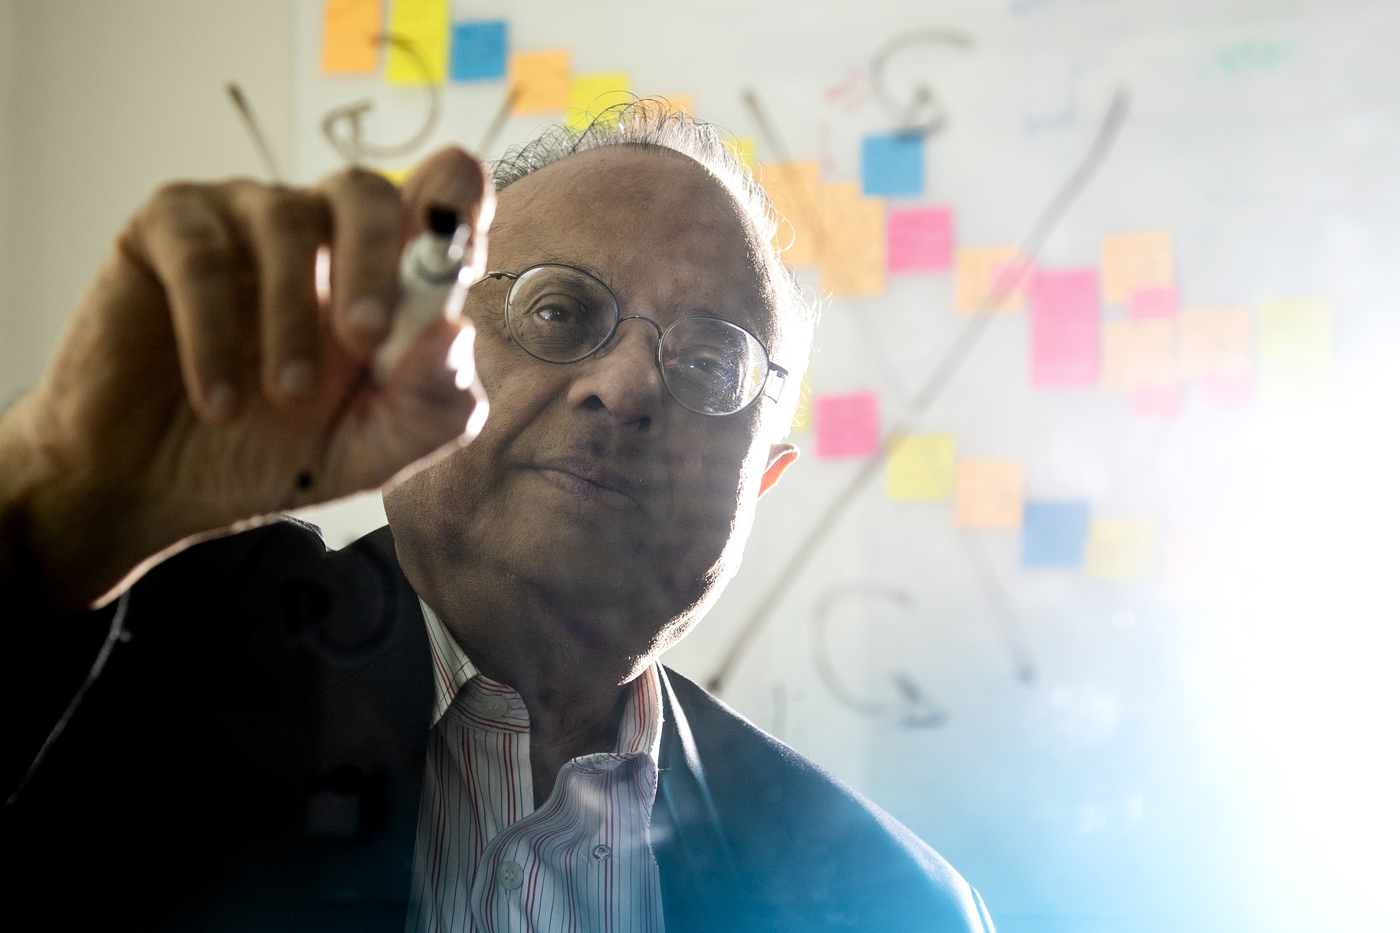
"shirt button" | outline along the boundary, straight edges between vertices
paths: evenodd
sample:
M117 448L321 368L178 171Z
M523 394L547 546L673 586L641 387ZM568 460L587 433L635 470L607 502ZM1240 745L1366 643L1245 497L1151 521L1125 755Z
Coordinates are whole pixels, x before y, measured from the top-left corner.
M506 861L501 864L498 874L498 881L505 889L512 890L519 888L523 881L523 867L515 861Z
M592 851L592 855L595 860L602 861L609 859L612 853L610 847L606 845L600 844L595 847Z

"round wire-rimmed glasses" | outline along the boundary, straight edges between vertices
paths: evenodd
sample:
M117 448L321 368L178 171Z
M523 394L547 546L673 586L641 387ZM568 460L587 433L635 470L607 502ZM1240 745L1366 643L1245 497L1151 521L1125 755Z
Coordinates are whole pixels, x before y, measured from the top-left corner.
M520 272L488 271L485 277L510 280L505 307L508 330L522 349L536 359L557 364L576 363L597 353L611 342L622 321L643 320L658 331L657 363L668 391L686 409L706 416L725 416L743 411L765 394L776 401L789 372L770 361L766 347L751 332L727 320L699 313L682 318L663 329L655 320L637 315L621 316L617 299L605 284L584 271L560 264L538 264Z

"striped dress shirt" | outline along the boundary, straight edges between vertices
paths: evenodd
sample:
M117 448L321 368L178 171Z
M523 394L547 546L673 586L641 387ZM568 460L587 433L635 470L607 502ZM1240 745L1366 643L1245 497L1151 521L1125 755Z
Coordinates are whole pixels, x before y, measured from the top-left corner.
M422 602L432 655L436 696L416 839L407 933L514 933L520 931L615 931L619 933L660 933L664 930L658 868L650 843L650 820L656 793L662 720L661 686L655 663L628 686L614 752L583 755L562 766L550 797L538 808L534 807L528 710L518 692L479 673L433 611Z

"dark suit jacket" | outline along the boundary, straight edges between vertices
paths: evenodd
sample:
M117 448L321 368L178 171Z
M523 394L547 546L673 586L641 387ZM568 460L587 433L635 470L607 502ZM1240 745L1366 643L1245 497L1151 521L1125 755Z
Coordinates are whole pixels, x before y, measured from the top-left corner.
M122 639L65 732L1 821L7 911L73 927L239 930L403 930L432 698L429 648L417 598L397 565L388 527L338 552L327 552L314 528L287 521L198 545L159 565L129 593ZM652 827L669 933L697 930L991 930L979 897L943 859L882 811L679 675L667 671L659 786ZM8 796L88 672L113 619L111 609L60 622L20 618L6 620L4 793Z

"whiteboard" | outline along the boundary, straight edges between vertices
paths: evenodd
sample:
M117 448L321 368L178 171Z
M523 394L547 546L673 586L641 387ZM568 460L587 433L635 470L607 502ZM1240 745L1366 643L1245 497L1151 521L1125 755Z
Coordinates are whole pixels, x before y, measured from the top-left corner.
M1028 498L1087 500L1094 515L1150 519L1163 541L1185 542L1196 567L1182 591L1162 567L1141 583L1096 579L1079 569L1023 568L1019 533L956 528L948 501L889 502L878 479L866 488L802 572L725 684L724 700L871 797L939 849L981 891L1001 930L1315 929L1344 915L1366 926L1397 919L1383 895L1395 878L1396 691L1389 673L1400 615L1388 594L1399 514L1393 476L1400 277L1400 4L1354 0L1003 0L999 2L641 2L456 3L455 19L508 19L511 50L569 47L575 73L626 70L637 94L692 95L698 116L755 141L760 163L778 156L741 96L752 89L791 156L820 160L824 181L859 179L861 139L897 122L871 86L870 60L899 36L936 28L965 34L969 46L923 45L888 60L888 81L896 97L928 82L948 111L947 127L926 141L924 193L889 203L950 206L960 247L1020 242L1086 152L1117 89L1131 93L1130 111L1108 158L1037 257L1044 268L1097 265L1105 234L1170 230L1182 308L1258 308L1271 300L1320 299L1332 307L1331 385L1305 405L1217 408L1192 390L1174 420L1135 419L1127 398L1094 388L1048 391L1030 387L1027 315L999 316L917 429L952 434L960 457L1010 458L1024 463ZM815 395L876 390L886 425L903 420L913 395L967 320L955 312L950 274L890 275L884 294L825 302L808 380ZM805 456L762 504L742 570L702 626L666 656L669 664L703 683L713 672L817 517L862 464L814 457L811 430L793 434ZM424 91L317 73L321 2L298 0L293 179L307 183L342 165L319 131L324 113L357 98L375 101L366 132L383 141L410 136L424 114ZM507 91L502 81L447 85L433 143L480 144ZM346 536L383 515L365 502L317 513ZM533 137L549 120L512 117L486 157Z

